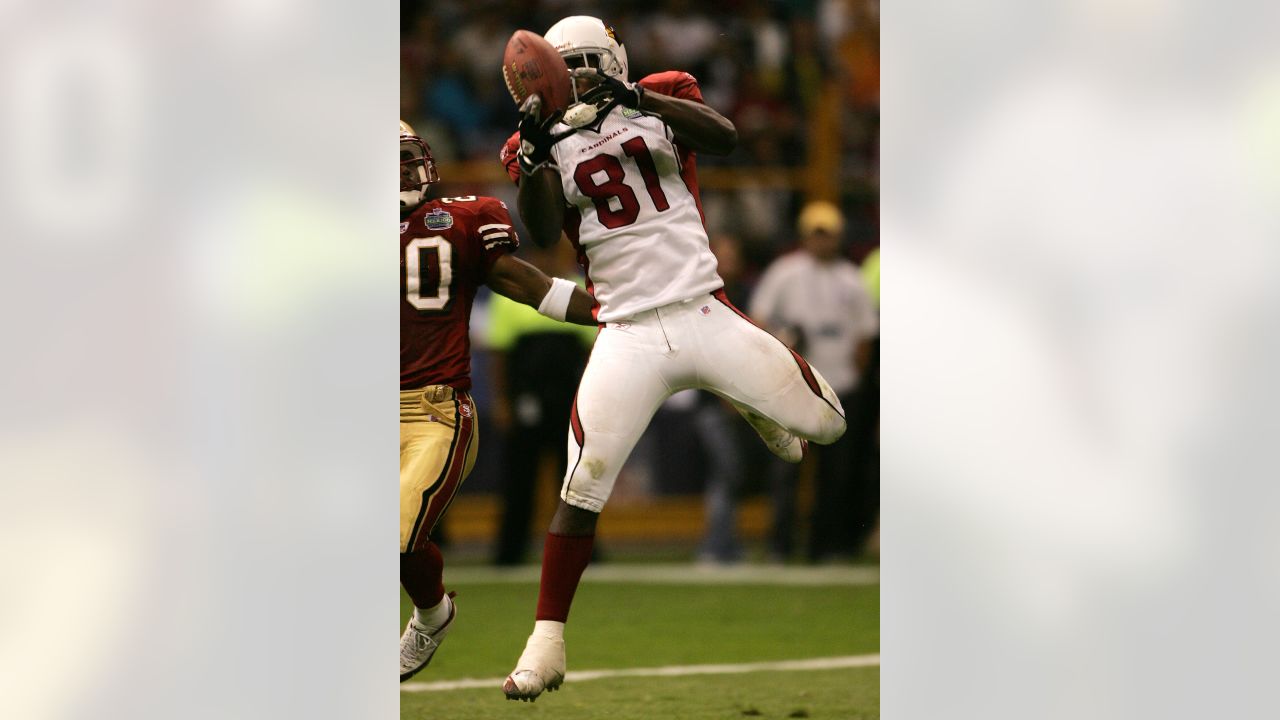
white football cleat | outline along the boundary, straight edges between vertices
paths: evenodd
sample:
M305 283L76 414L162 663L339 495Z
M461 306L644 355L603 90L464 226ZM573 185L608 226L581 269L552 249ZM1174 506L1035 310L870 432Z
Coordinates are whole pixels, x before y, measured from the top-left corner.
M741 414L758 434L772 453L789 463L800 463L807 451L808 442L802 438L789 432L776 423L768 419L743 408L737 408Z
M447 618L441 626L433 631L418 622L416 613L412 613L400 642L400 682L404 682L426 667L430 662L443 639L447 634L456 616L456 606L452 599L456 593L450 592L445 597L445 602L449 602L449 610Z
M566 671L566 658L563 638L539 633L536 629L528 641L525 649L513 670L503 684L503 690L508 700L534 701L544 690L549 692L558 689L563 682Z

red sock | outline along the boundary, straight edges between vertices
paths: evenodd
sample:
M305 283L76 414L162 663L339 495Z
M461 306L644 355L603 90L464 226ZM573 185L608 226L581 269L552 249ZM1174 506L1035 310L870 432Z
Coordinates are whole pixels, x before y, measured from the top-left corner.
M574 595L582 574L591 559L594 536L565 536L548 532L544 545L544 552L536 620L566 621Z
M401 553L400 558L400 579L402 585L416 607L423 608L431 608L438 604L443 598L445 591L442 580L444 560L438 546L433 542L428 542L423 549L410 553Z

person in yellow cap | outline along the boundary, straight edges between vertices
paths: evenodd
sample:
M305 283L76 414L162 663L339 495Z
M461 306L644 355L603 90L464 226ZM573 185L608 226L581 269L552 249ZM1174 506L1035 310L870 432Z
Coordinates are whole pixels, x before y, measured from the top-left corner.
M827 201L807 203L797 219L798 249L775 260L763 273L754 293L750 309L751 317L811 361L813 367L824 375L847 409L860 385L878 327L876 311L857 267L843 252L844 216L838 208ZM873 430L854 426L851 418L847 435L829 446L810 448L816 459L815 494L807 556L814 560L854 554L874 519L856 519L857 528L850 528L849 510L861 495L855 475L862 462L855 455L859 436ZM796 501L796 466L779 466L773 483L774 527L770 545L770 554L779 559L789 559L794 548Z

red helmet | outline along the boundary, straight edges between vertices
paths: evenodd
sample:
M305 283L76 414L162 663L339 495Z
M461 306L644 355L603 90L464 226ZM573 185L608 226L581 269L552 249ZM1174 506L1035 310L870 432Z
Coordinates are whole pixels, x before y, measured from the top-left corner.
M415 207L423 201L426 187L440 180L431 151L428 145L408 124L400 120L400 203L402 208Z

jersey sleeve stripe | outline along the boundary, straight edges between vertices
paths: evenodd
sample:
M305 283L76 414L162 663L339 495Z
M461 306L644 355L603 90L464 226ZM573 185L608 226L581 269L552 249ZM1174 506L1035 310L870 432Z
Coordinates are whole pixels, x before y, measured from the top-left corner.
M482 225L478 227L478 232L483 233L481 234L494 230L510 229L508 228L512 227L508 224L502 224L492 224Z

